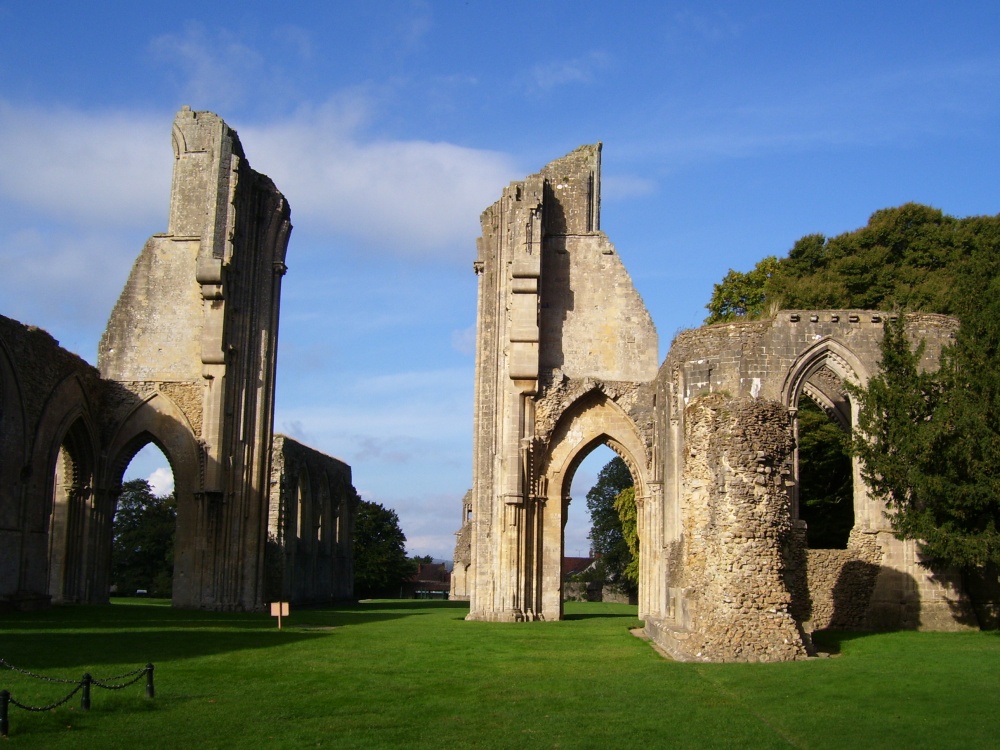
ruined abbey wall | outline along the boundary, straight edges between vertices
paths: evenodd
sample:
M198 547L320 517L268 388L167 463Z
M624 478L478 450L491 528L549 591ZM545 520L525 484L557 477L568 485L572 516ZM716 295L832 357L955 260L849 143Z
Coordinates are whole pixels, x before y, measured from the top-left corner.
M110 583L111 523L125 468L141 447L154 442L170 461L178 504L173 593L174 605L226 610L262 608L267 598L268 531L280 528L270 515L289 519L302 504L295 486L280 478L272 488L272 434L280 288L290 227L288 204L270 180L250 167L236 133L215 114L182 109L173 125L174 168L167 233L152 236L137 259L99 345L98 371L60 348L46 333L0 318L0 542L0 606L28 606L53 602L107 602ZM314 471L317 496L302 495L315 509L307 522L325 524L308 567L294 567L276 589L305 601L351 595L349 532L357 503L347 465L281 439L276 443L279 468L301 478Z
M970 623L968 604L954 575L921 567L915 543L895 539L880 504L870 498L857 465L852 468L854 527L846 550L809 550L805 524L798 514L797 413L800 398L811 399L846 432L855 426L858 414L846 384L863 384L877 371L885 312L857 310L780 311L772 319L721 324L680 333L661 367L655 367L656 331L613 246L599 230L600 148L585 146L504 190L502 198L485 212L475 269L479 278L473 488L458 539L453 597L471 599L471 619L506 620L558 619L561 615L562 528L572 476L583 457L598 444L610 445L625 461L635 482L640 548L639 612L652 639L678 659L713 661L796 659L811 653L810 631L823 627L956 629ZM913 342L926 340L923 367L935 367L940 350L952 340L957 321L938 315L907 315L906 331Z
M600 145L582 147L524 180L508 185L499 201L484 212L475 269L479 278L473 486L469 513L459 539L469 538L469 563L462 564L463 575L454 584L453 596L470 599L470 618L490 620L559 619L562 609L561 583L562 529L569 499L569 482L578 462L595 443L606 442L620 452L636 467L645 467L652 426L648 405L653 393L641 386L656 374L657 338L652 321L615 251L600 229ZM646 409L645 429L637 430L629 415ZM579 418L566 419L568 410Z
M299 604L316 604L353 597L353 551L351 542L359 498L352 484L351 467L338 459L326 455L283 435L276 435L273 442L270 486L266 564L268 601L287 601Z
M49 528L53 507L54 479L58 467L74 460L81 479L75 492L63 503L58 522L65 538L67 524L85 534L95 499L93 482L89 480L100 451L101 424L99 417L102 395L98 371L78 357L64 350L46 331L0 316L0 606L36 607L49 604ZM57 580L70 600L84 600L93 595L88 576L96 562L86 544L75 545L73 565L64 573L65 553L56 546L56 556L59 569ZM60 447L66 434L72 434L72 454L60 455Z

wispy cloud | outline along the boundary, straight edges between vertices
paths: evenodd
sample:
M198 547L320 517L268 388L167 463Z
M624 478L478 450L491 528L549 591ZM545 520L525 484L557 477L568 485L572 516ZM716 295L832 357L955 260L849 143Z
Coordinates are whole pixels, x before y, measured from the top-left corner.
M669 32L669 37L675 40L683 38L689 40L693 39L714 44L726 42L737 38L741 33L741 27L732 16L723 10L705 11L700 10L684 9L674 14Z
M250 83L261 78L265 71L263 57L249 44L229 30L209 31L199 23L188 23L182 32L159 35L150 42L149 48L154 59L175 71L176 87L186 102L195 108L210 106L226 109L242 103L249 92ZM295 43L301 50L301 39ZM287 33L284 27L280 33Z
M451 338L452 348L463 354L472 355L475 353L476 338L476 326L474 324L462 329L452 331Z
M601 192L603 201L627 200L633 198L653 194L657 188L657 183L649 178L626 174L612 175L604 174L601 179Z
M303 111L290 120L239 129L253 163L271 176L290 200L294 222L308 221L314 229L327 229L356 239L375 253L405 257L457 259L466 255L479 231L477 216L495 199L503 185L521 175L509 155L442 142L366 139L360 131L365 109L362 100L346 98L313 110Z
M752 91L704 102L700 107L676 111L666 102L657 116L665 123L655 138L626 144L617 151L642 152L643 159L676 166L710 160L756 157L771 153L785 154L844 147L901 147L939 137L955 138L956 134L990 129L1000 107L993 98L970 96L970 90L995 90L1000 83L1000 58L946 64L932 64L883 71L877 75L811 79L803 75L790 90Z
M7 270L0 280L5 313L54 328L79 326L79 308L86 309L89 324L105 320L147 236L166 229L171 169L170 118L144 112L75 110L22 105L0 99L0 198L3 202L0 259ZM363 249L368 261L390 257L465 263L479 231L477 217L507 182L521 175L508 155L446 143L414 140L373 140L366 135L369 112L362 97L349 92L316 109L304 109L290 119L253 124L229 123L238 129L252 164L271 176L290 201L294 223L318 235ZM47 289L44 299L33 290Z
M396 24L394 32L395 40L404 51L412 51L421 47L433 27L432 9L429 3L419 0L411 4L410 12L403 14Z
M0 142L5 143L0 155L0 195L4 200L42 214L45 219L87 227L150 227L151 232L165 229L172 161L169 120L142 112L108 111L85 112L57 106L49 107L19 105L0 99Z
M602 51L593 51L584 56L562 60L556 60L536 65L531 69L530 80L533 89L544 91L571 84L589 84L597 80L599 74L610 65L610 56Z

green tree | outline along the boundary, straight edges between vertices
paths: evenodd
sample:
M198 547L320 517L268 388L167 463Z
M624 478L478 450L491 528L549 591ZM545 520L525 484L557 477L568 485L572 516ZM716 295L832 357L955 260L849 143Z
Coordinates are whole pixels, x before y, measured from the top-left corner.
M787 309L844 308L922 311L957 314L961 306L957 283L958 276L977 251L995 245L1000 228L1000 215L957 219L943 214L940 210L914 203L874 212L865 227L830 238L814 233L797 240L785 258L766 257L749 273L730 270L721 283L716 285L708 307L707 323L758 317L779 305Z
M591 530L589 536L593 553L600 557L600 565L607 579L628 591L634 590L634 583L624 574L633 558L623 529L622 518L615 506L616 500L621 492L633 485L633 479L624 461L617 456L600 470L595 484L587 494L587 506L591 516Z
M762 315L768 302L767 283L779 265L778 259L774 256L768 256L760 261L751 271L745 273L730 269L720 284L714 285L712 297L707 306L710 314L705 323L727 322L739 318L756 318Z
M354 530L354 585L355 595L360 598L398 595L400 585L416 571L416 563L407 558L405 547L406 538L400 527L397 513L377 503L363 500L359 503Z
M918 368L923 344L913 349L904 334L902 319L886 324L880 372L863 388L853 388L861 410L853 447L862 464L862 473L873 494L886 502L893 530L902 538L919 540L922 551L932 564L954 565L969 570L1000 564L1000 348L1000 328L995 317L999 312L1000 276L976 278L971 268L961 284L967 290L991 291L995 299L974 298L983 301L979 313L967 304L955 344L943 352L939 370L925 373Z
M622 533L629 551L631 559L622 572L623 577L634 584L638 584L639 574L639 543L637 525L638 511L635 499L635 489L633 485L620 491L614 500L614 508L618 513L621 520Z
M802 237L768 274L730 272L710 302L708 322L758 315L777 304L790 309L848 308L935 312L956 315L962 323L954 345L942 356L940 369L932 374L919 372L919 355L903 337L901 324L888 325L883 345L882 375L870 380L867 390L858 393L864 441L856 435L852 443L873 492L887 502L895 531L902 537L922 540L924 552L935 559L974 569L997 558L997 499L1000 495L1000 446L996 443L1000 427L1000 360L997 355L1000 332L1000 215L956 219L928 206L910 203L874 212L865 227L830 238L817 234ZM837 452L832 444L819 448L819 467ZM800 474L804 483L823 474L803 469ZM807 514L821 509L825 502L801 510ZM810 520L810 538L819 524Z
M854 524L853 503L853 481L850 451L850 437L821 409L808 398L800 398L798 409L799 516L807 523L809 547L815 549L846 548L850 532Z
M171 593L174 543L176 527L176 501L173 495L155 497L148 482L143 479L134 479L124 483L116 505L113 521L112 564L112 580L118 592L131 594L140 589L148 591L151 595L169 597Z

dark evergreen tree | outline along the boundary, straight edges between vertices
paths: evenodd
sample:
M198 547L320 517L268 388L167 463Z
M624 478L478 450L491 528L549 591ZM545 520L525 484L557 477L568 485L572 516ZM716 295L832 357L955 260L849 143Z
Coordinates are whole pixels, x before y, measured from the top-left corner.
M135 479L124 483L117 501L113 522L112 561L112 581L118 593L133 594L138 590L144 590L154 596L167 597L171 595L173 568L173 556L177 511L174 495L155 497L146 479Z
M854 389L862 410L853 446L862 463L862 472L874 495L885 500L893 528L901 538L920 540L922 550L931 562L978 570L989 564L1000 564L1000 340L1000 328L994 315L1000 314L998 302L980 298L982 311L966 310L954 345L942 354L940 370L931 373L919 371L920 346L913 350L903 334L902 320L886 324L881 370L864 389ZM998 276L975 278L971 269L962 286L1000 294Z
M400 527L397 513L377 503L362 500L359 504L354 527L354 593L359 598L378 596L398 596L401 584L416 572L416 563L407 558L405 547L406 538Z

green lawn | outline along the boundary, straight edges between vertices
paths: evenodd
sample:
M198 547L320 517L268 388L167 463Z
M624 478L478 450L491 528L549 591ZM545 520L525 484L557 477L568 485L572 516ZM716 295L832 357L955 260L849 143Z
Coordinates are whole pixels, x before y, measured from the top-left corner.
M146 700L142 682L123 691L94 690L89 714L80 711L77 697L53 712L29 713L11 706L8 747L85 748L387 747L428 748L474 747L651 748L663 747L942 748L996 747L1000 733L1000 637L997 633L828 635L825 643L840 654L832 658L780 664L682 664L666 660L628 630L638 625L634 606L568 603L565 622L512 625L463 621L467 608L460 603L384 601L332 609L294 611L280 633L270 616L179 611L159 603L137 600L104 607L59 607L46 612L8 615L0 622L0 656L11 664L48 675L75 678L89 671L96 677L117 675L152 661L156 666L156 699ZM35 681L0 668L0 685L22 702L45 705L65 693L64 686Z

